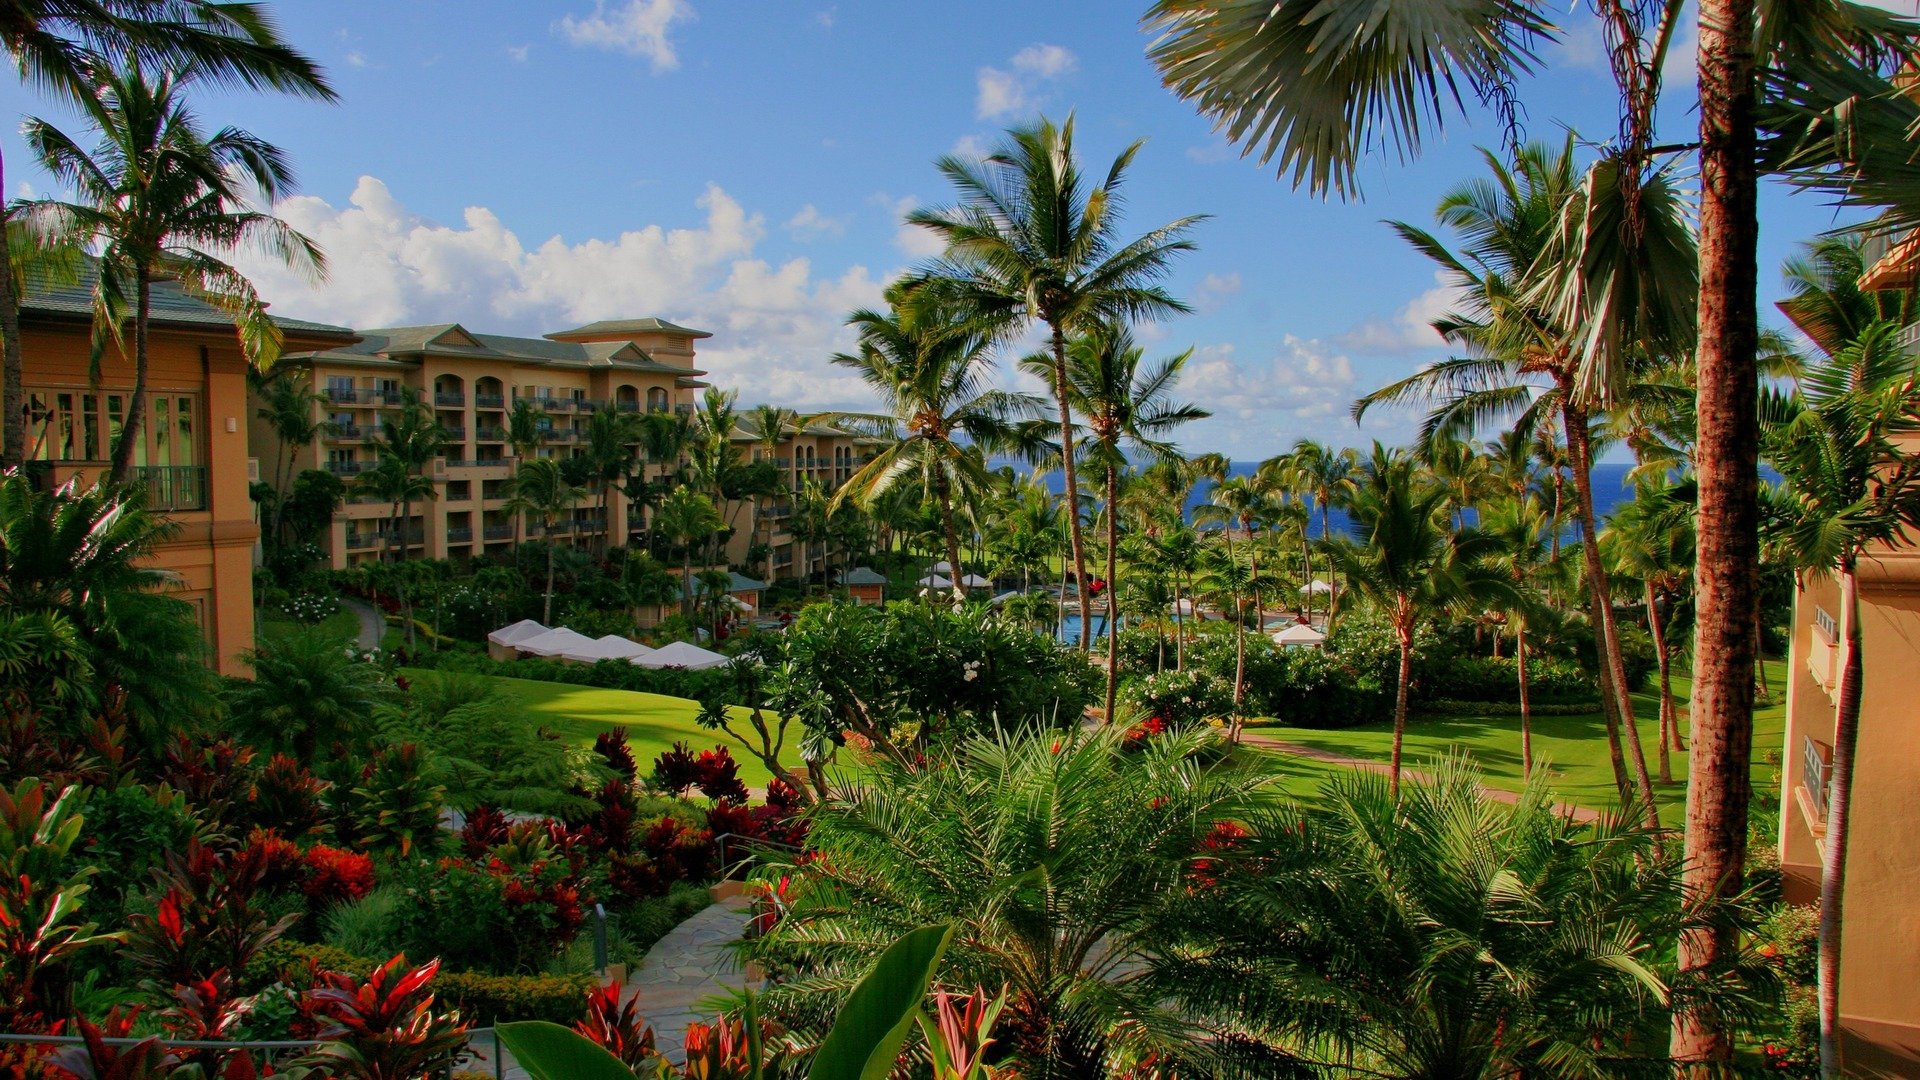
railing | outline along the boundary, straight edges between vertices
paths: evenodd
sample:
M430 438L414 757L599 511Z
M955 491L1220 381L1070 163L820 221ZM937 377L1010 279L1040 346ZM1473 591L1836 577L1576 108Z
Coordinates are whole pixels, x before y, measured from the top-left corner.
M380 535L376 532L350 532L346 534L345 541L348 550L361 550L375 546L380 543Z
M783 549L775 554L773 561L773 565L777 568L783 568L790 567L794 561L794 555L791 549Z
M692 416L695 412L695 405L682 403L674 406L674 412L679 415L686 416Z
M466 398L464 393L435 392L434 397L435 406L464 407L466 403Z
M207 469L202 466L150 466L133 468L132 482L145 488L148 509L159 511L204 510L207 505Z
M1807 735L1803 740L1803 782L1809 797L1823 823L1828 813L1830 796L1829 787L1831 768L1831 748Z
M323 392L328 401L336 403L362 403L370 401L372 390L364 390L348 387L327 387Z
M476 459L446 459L446 464L449 468L504 467L508 465L508 461L503 458Z
M475 440L481 442L503 443L508 440L508 432L502 428L492 427L494 428L478 428L475 433Z
M451 527L446 530L447 541L454 544L471 542L474 531L471 527Z
M540 526L543 535L561 535L570 534L574 528L574 522L568 521L559 521L551 524Z
M514 537L515 531L514 526L510 525L489 525L484 527L482 531L483 538L488 541L510 540Z
M641 411L642 406L640 402L636 400L623 400L614 402L612 407L620 412L635 413Z
M792 512L792 506L788 504L771 504L760 509L759 514L762 518L773 519L782 519L790 516Z
M788 457L779 457L773 459L776 467L783 470L792 468L792 459Z
M441 425L441 430L449 440L456 442L464 442L466 437L466 429L463 427L457 427Z
M272 1073L284 1054L297 1058L329 1044L326 1040L205 1040L153 1038L166 1051L211 1051L220 1056L246 1057L249 1062L261 1062L267 1066L266 1073ZM465 1045L435 1062L427 1063L424 1075L439 1077L451 1076L470 1063L484 1063L496 1080L505 1080L505 1053L495 1028L468 1028ZM82 1036L11 1033L0 1033L0 1044L20 1044L49 1047L72 1046L84 1047L88 1040ZM100 1042L107 1046L122 1049L140 1046L150 1040L136 1037L101 1037ZM605 940L605 917L603 909L597 913L596 945ZM596 949L596 960L604 967L604 946ZM245 1070L245 1075L256 1075L261 1071L256 1068Z
M496 410L505 408L505 396L496 394L475 394L475 408L482 409L491 409Z
M603 407L603 403L599 401L590 399L576 399L575 404L579 411L585 413L592 413Z
M543 441L565 443L577 441L578 437L578 432L568 429L549 429L542 432Z
M1904 326L1899 332L1896 338L1897 343L1909 353L1920 352L1920 322Z
M572 411L576 405L574 399L558 397L536 397L531 399L534 405L550 412L563 412Z

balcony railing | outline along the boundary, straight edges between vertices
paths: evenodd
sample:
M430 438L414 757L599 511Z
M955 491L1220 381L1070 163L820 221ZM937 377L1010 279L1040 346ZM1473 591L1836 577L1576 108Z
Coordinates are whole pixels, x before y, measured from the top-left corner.
M570 443L578 440L578 432L568 429L549 429L542 432L543 442Z
M463 427L455 427L442 425L441 430L450 441L461 442L465 441L466 435L466 429Z
M207 508L207 469L202 466L150 466L133 468L132 473L133 483L145 488L147 508L158 511L202 510Z
M446 459L446 465L450 468L467 468L506 467L509 463L503 458L490 458L488 459Z
M338 476L353 476L372 468L375 463L370 461L327 461L326 466L327 470Z
M460 392L435 392L434 397L435 406L454 407L464 407L466 400L465 394Z
M322 392L327 400L332 403L373 405L380 407L398 406L401 400L399 392L365 388L329 387Z
M474 399L476 408L485 410L489 409L494 410L505 409L505 399L503 395L495 394L476 394Z
M475 437L477 442L504 443L508 438L508 433L504 428L491 427L484 427L476 430Z
M536 397L531 400L535 406L550 412L569 412L574 410L576 404L574 399L557 397Z
M674 413L685 416L692 416L695 411L695 405L683 403L674 406Z
M1903 327L1897 335L1896 340L1903 349L1910 353L1920 353L1920 322Z
M1803 762L1804 784L1809 798L1821 821L1826 821L1830 799L1829 784L1831 769L1831 748L1807 735L1803 740Z
M629 413L636 413L641 411L642 406L640 402L636 400L621 400L613 403L613 406L617 411Z
M596 400L588 399L575 399L575 405L580 412L585 413L591 413L596 411L602 407L604 403Z
M331 441L355 441L372 434L374 429L352 424L335 424L326 431L326 438Z
M446 536L448 543L453 544L469 543L472 539L474 530L470 527L449 527L446 531Z
M760 513L761 517L768 519L782 519L790 516L792 512L792 506L788 504L772 504L761 508Z
M485 540L490 541L511 540L515 534L514 525L488 525L483 528L483 536Z

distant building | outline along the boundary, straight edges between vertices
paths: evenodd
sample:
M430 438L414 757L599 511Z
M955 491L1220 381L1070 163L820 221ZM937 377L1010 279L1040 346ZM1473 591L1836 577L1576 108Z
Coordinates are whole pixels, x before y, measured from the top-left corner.
M145 488L148 507L177 527L158 547L151 562L176 576L175 594L193 606L213 663L222 674L245 674L243 654L254 646L253 550L258 531L248 483L256 477L248 452L249 401L245 375L249 366L230 316L188 294L171 280L153 285L146 418L134 451L132 482ZM92 322L91 282L27 294L20 308L28 428L26 452L29 473L52 485L76 478L85 484L106 471L130 404L134 377L130 329L125 350L108 350L96 383L88 378ZM348 328L276 318L290 351L345 347L357 340Z
M836 581L856 604L864 606L877 606L884 603L888 578L862 565L837 575Z

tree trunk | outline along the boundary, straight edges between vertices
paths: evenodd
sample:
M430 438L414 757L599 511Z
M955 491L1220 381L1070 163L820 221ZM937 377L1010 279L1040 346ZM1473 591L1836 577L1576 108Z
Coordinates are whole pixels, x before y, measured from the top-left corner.
M1051 327L1051 342L1054 364L1054 391L1058 405L1061 439L1065 504L1070 531L1070 541L1080 616L1080 649L1084 652L1090 651L1091 640L1083 537L1078 512L1077 468L1075 463L1071 415L1067 395L1066 343L1064 333L1057 324Z
M151 282L148 270L143 266L136 273L136 310L134 334L135 381L122 433L114 448L110 471L110 481L116 485L127 483L135 451L141 437L141 428L145 418L149 366L148 325L150 316Z
M0 352L4 353L3 374L0 378L0 408L4 415L4 423L0 427L0 469L16 468L24 463L26 432L23 355L20 338L19 308L21 298L16 286L11 258L11 247L6 231L9 215L0 212L0 262ZM0 193L4 193L4 155L0 153Z
M691 561L692 538L688 537L682 545L682 614L690 623L693 617L692 598ZM551 550L548 557L551 559Z
M1757 603L1753 628L1754 638L1754 665L1758 690L1763 695L1771 696L1762 644L1764 628Z
M543 622L550 626L552 625L552 603L554 591L555 571L555 548L550 539L546 546L546 583L543 606ZM550 523L543 523L543 532L550 532Z
M414 621L412 616L411 591L404 581L397 580L397 591L402 602L402 610L404 625L404 639L409 652L415 648ZM400 562L407 561L410 537L409 533L411 502L410 498L403 498L400 507L400 520L398 529L400 545Z
M1390 770L1390 795L1397 800L1401 778L1404 734L1407 716L1412 646L1412 628L1409 616L1404 610L1396 614L1396 630L1399 646L1399 663L1395 703L1393 739Z
M1525 630L1523 624L1517 629L1516 652L1520 713L1523 766L1523 777L1531 781L1533 766L1533 755L1531 743L1531 721L1529 679L1528 674Z
M964 604L966 594L961 583L962 575L959 544L955 525L950 483L944 469L935 466L934 472L934 484L940 507L946 558L948 562L955 605Z
M1105 720L1108 725L1114 723L1117 693L1118 669L1116 621L1117 617L1117 544L1118 532L1115 505L1117 497L1117 469L1111 462L1106 469L1105 487L1107 551L1105 561L1107 586L1106 621L1106 646L1107 674L1105 694Z
M1645 599L1649 629L1656 652L1660 682L1659 730L1657 739L1659 779L1662 784L1672 784L1672 779L1669 747L1669 737L1673 720L1673 703L1670 674L1670 658L1667 650L1664 632L1657 608L1657 593L1650 580L1645 587Z
M1339 588L1330 548L1327 552L1328 583L1330 588L1325 626L1330 630L1338 600ZM1330 545L1330 512L1328 504L1331 497L1330 492L1326 498L1321 500L1322 538L1323 547ZM1307 568L1307 576L1311 585L1312 573L1312 565L1309 557Z
M1755 0L1702 0L1699 6L1700 174L1696 472L1698 476L1695 660L1683 880L1689 903L1703 904L1741 892L1748 830L1753 692L1753 623L1758 580L1757 421L1757 174L1755 162ZM1700 1076L1731 1061L1733 1042L1727 1023L1708 1011L1675 1013L1670 1054ZM1723 922L1690 930L1679 938L1678 978L1687 979L1734 961L1738 945L1733 927Z
M1846 653L1841 671L1828 788L1825 843L1822 858L1817 957L1817 993L1819 1010L1821 1070L1823 1077L1838 1078L1844 1074L1840 1024L1840 984L1847 853L1850 829L1851 789L1855 765L1863 681L1863 663L1858 605L1858 578L1850 558L1840 568L1841 603Z

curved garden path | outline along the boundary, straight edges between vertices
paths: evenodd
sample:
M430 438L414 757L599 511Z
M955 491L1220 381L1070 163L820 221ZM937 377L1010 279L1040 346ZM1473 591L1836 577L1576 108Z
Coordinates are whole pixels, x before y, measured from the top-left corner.
M356 598L344 597L340 600L343 606L355 613L359 623L359 632L356 646L364 651L378 648L385 634L386 624L382 615L372 606L366 602Z
M689 1021L712 1022L715 1011L700 1005L707 998L727 995L748 985L749 980L728 946L743 938L751 918L748 898L736 897L714 903L685 921L652 946L638 969L629 975L626 992L638 998L638 1011L654 1029L660 1054L677 1063L684 1059L683 1035Z

